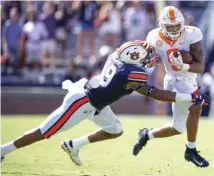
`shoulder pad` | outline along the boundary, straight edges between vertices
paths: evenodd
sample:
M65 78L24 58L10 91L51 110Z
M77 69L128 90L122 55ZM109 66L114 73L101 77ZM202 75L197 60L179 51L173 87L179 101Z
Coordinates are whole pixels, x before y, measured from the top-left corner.
M190 40L190 44L195 43L202 40L203 39L203 35L200 29L194 26L185 26L185 31L187 34L188 39Z

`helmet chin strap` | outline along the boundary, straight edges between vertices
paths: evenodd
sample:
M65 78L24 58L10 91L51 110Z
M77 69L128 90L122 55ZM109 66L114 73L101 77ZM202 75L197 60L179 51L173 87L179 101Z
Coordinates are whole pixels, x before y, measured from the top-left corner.
M160 26L163 33L164 33L165 37L166 37L171 40L177 40L180 36L181 38L182 33L182 29L177 33L179 34L174 37L172 33L171 35L170 32L168 32L165 25L161 24Z
M178 32L178 34L175 38L170 36L169 34L171 33L163 31L166 37L171 40L176 40L181 36L181 32Z

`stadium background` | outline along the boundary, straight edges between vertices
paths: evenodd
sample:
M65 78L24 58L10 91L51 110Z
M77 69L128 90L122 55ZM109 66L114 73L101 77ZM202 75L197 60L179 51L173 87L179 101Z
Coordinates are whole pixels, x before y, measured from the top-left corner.
M85 2L69 1L1 1L1 114L47 114L53 111L61 102L66 92L61 89L61 82L66 79L70 79L76 81L82 77L88 78L93 75L99 73L108 54L125 41L139 39L145 39L148 31L157 26L157 17L160 10L164 5L173 5L181 9L186 19L185 24L190 25L194 25L200 28L204 34L203 47L205 58L205 70L203 75L199 77L198 81L202 92L212 96L213 98L214 70L214 24L210 21L214 21L214 2L204 1L132 1L89 1ZM129 114L171 115L170 105L166 103L160 102L134 94L124 98L111 106L116 113ZM149 82L161 88L164 74L163 66L160 65L155 68L149 69L150 78ZM213 105L203 108L203 116L214 117L213 112Z
M94 18L89 23L84 23L84 11L89 21L92 15L93 3L88 10L84 10L83 1L80 7L73 1L57 1L45 3L44 1L1 1L1 115L1 144L8 142L24 132L40 124L61 102L66 92L61 89L61 82L66 79L77 80L81 77L88 77L99 72L108 54L126 40L145 39L147 32L157 26L156 21L158 13L163 6L172 4L180 8L186 17L185 24L192 24L200 27L204 35L203 46L205 57L205 73L199 77L198 82L201 87L201 91L214 97L214 24L214 2L200 1L179 1L175 2L169 1L151 1L101 2L97 2ZM113 109L119 116L124 128L124 135L118 139L85 146L81 151L81 158L83 162L83 167L75 167L66 154L61 151L59 142L65 139L71 139L90 132L97 128L92 123L85 121L73 129L57 135L50 140L37 143L29 147L13 152L6 157L0 168L2 176L34 176L63 176L67 175L80 176L173 176L190 175L199 176L203 175L212 176L214 169L214 154L213 150L214 142L211 137L213 136L213 120L207 120L209 111L209 118L214 118L213 105L203 109L204 118L200 120L199 133L197 139L197 147L210 162L210 166L205 169L199 169L190 163L186 163L183 157L186 140L186 134L170 138L153 140L136 158L132 154L132 149L137 137L138 129L143 127L154 128L172 120L167 116L171 113L169 104L132 94L112 105ZM162 88L162 81L164 74L163 68L160 64L157 68L148 70L150 77L150 83ZM94 43L87 40L84 45L80 42L83 36L90 36ZM16 22L10 23L10 12ZM87 28L91 33L84 33ZM34 19L34 23L26 23ZM52 51L46 55L47 49Z

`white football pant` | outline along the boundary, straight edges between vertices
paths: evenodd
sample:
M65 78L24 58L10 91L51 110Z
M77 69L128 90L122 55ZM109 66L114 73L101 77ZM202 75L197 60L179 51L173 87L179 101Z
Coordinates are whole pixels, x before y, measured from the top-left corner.
M64 87L64 88L69 89L69 92L68 92L63 101L62 105L53 112L48 117L39 127L41 131L45 138L48 138L57 133L67 130L71 128L82 121L86 119L88 119L95 123L95 124L108 133L114 134L121 133L123 129L121 124L119 120L113 112L110 107L111 106L107 106L103 109L96 115L94 115L96 111L96 107L95 109L89 102L84 89L84 85L81 82L85 82L81 80L82 81L76 83L68 82L70 81L65 82ZM65 85L67 85L71 86L69 88Z
M176 77L166 74L165 78L164 79L164 89L167 90L168 90L181 93L192 93L197 91L198 89L196 78L190 77L182 77L178 76ZM173 126L177 131L181 133L185 132L186 128L186 123L189 113L189 107L193 104L190 102L174 102L173 104L172 102L173 121Z

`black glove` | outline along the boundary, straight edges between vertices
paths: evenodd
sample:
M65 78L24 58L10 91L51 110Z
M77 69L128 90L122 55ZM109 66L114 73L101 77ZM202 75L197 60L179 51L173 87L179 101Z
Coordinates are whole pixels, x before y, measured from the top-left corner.
M207 106L208 106L210 102L210 98L205 95L197 94L191 94L192 96L192 102L196 104L201 104Z

